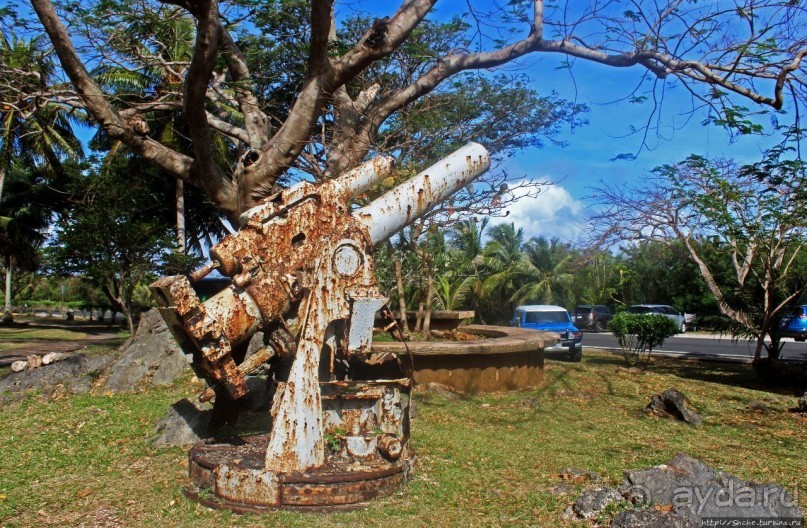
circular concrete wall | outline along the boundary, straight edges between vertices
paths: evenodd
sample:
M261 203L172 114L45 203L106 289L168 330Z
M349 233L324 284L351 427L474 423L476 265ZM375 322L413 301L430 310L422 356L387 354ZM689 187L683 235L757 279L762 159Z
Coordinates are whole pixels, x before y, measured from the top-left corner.
M404 358L407 353L407 345L413 359L415 381L420 384L439 383L461 392L477 393L515 390L538 386L543 378L544 356L543 351L545 347L554 345L557 341L556 334L518 328L480 325L469 325L459 328L461 332L477 335L485 338L468 341L410 341L406 343L396 342L373 343L373 352L393 352Z

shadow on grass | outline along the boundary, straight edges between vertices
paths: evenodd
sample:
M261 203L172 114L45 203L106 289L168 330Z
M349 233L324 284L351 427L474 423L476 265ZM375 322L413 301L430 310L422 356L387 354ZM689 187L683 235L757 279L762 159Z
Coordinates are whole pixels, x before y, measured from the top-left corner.
M663 375L669 375L687 379L707 382L748 389L763 391L790 396L794 395L801 396L805 388L789 384L778 385L767 381L758 376L750 364L709 361L701 361L688 359L651 357L649 364L643 363L636 368ZM627 367L621 356L602 352L598 352L583 357L586 364L619 367Z
M648 368L661 374L669 374L684 378L715 383L785 395L795 395L799 396L804 393L804 387L800 387L790 384L780 384L761 378L752 368L750 364L739 364L695 361L678 361L656 358Z

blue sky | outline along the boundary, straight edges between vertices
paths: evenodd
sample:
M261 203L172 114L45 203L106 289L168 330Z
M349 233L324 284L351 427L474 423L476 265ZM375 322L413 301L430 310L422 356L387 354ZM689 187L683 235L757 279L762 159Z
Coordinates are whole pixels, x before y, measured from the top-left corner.
M689 94L680 86L668 86L663 103L663 139L651 137L640 153L641 134L629 135L631 127L642 127L653 109L650 103L639 105L616 101L628 95L639 82L645 70L639 67L620 69L578 60L571 71L556 69L563 57L535 53L503 68L528 74L533 80L533 85L542 95L554 90L564 97L590 106L589 125L564 131L559 139L568 142L568 146L526 150L507 160L503 167L511 175L539 181L556 182L535 199L525 199L510 207L508 218L494 220L490 223L513 222L529 236L557 236L571 242L582 242L583 224L590 211L586 198L592 194L592 188L602 180L614 185L632 185L656 166L679 161L691 154L732 157L741 162L752 162L759 159L763 151L776 143L774 138L763 136L732 138L720 127L700 125L707 116L702 112L693 112ZM398 6L398 2L381 4L368 0L354 0L338 7L344 15L354 10L375 12L380 16L390 15ZM441 0L432 16L442 20L467 11L467 0ZM619 153L638 153L635 161L609 161ZM471 4L482 12L493 3L489 0L473 0ZM761 121L769 129L769 121ZM748 101L744 106L753 107Z
M614 101L628 94L639 81L642 68L618 69L580 61L573 68L574 83L566 71L555 70L553 58L540 57L525 59L525 70L534 80L535 87L542 91L554 90L568 98L574 98L590 107L589 124L572 130L564 130L560 138L569 143L565 148L549 147L525 150L506 161L505 168L509 173L534 180L557 182L552 188L546 188L539 198L522 200L512 207L509 216L501 221L514 222L517 227L523 227L526 235L558 236L571 242L580 242L584 222L590 211L586 198L592 194L592 189L602 181L615 185L631 185L659 165L677 162L692 154L732 157L742 162L757 161L764 150L775 143L775 138L768 136L747 136L732 139L723 128L701 125L706 115L702 110L691 113L690 99L680 88L669 90L665 96L663 120L668 126L663 129L665 139L650 138L649 147L639 152L642 139L640 134L630 134L631 126L642 127L653 108L648 104L639 105ZM635 161L610 161L619 153L638 153Z

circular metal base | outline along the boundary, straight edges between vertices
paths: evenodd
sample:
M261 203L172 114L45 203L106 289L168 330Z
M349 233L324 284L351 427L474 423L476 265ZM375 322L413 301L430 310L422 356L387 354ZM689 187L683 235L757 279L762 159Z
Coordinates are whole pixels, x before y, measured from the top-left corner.
M371 461L346 460L331 456L323 466L303 472L281 473L264 469L264 458L269 434L253 436L197 444L189 451L189 473L191 485L185 492L187 496L209 507L244 513L259 513L278 509L323 510L351 508L378 496L387 494L411 478L415 457L408 446L397 460L391 461L378 457Z

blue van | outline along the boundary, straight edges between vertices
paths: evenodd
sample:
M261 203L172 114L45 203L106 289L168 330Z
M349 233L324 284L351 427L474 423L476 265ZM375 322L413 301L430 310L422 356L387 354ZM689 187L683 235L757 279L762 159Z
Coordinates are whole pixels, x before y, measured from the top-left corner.
M544 349L549 350L567 348L572 361L580 361L582 357L582 333L573 323L568 311L562 307L553 305L524 305L516 308L513 318L512 324L516 327L552 332L559 334L561 340L553 347Z

